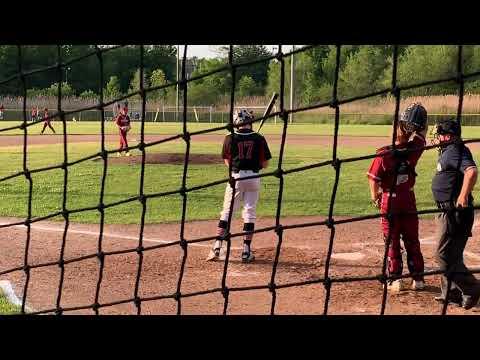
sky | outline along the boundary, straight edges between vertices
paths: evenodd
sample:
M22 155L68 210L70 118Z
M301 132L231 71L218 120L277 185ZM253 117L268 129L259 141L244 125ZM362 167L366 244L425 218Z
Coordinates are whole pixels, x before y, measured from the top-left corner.
M201 58L209 58L216 57L215 49L219 46L222 46L220 45L188 45L188 52L187 57L191 57L195 56ZM291 45L283 45L283 52L291 50ZM279 45L266 45L269 50L273 50L273 47L277 47ZM183 46L181 46L180 53L181 55L183 52Z

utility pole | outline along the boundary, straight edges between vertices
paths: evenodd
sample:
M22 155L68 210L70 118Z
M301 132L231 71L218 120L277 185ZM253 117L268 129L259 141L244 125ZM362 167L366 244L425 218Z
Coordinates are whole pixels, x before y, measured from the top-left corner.
M175 117L175 121L178 121L179 105L179 83L178 85L179 77L179 61L180 45L177 45L177 57L176 76L177 83L176 88L176 106Z
M294 106L294 94L295 74L295 69L294 54L291 55L290 84L290 109L292 110ZM293 121L293 113L290 113L290 123L294 122ZM292 45L292 51L296 50L295 49L295 45Z
M72 70L71 69L71 67L66 67L65 70L65 82L68 83L68 71Z

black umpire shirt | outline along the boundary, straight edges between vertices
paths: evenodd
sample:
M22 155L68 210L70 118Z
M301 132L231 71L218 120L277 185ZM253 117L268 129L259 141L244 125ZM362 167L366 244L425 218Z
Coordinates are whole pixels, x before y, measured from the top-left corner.
M464 172L468 167L476 166L470 151L463 143L452 143L441 149L441 151L437 165L437 171L432 181L432 190L434 199L438 202L455 201L460 193L463 184ZM470 194L470 200L474 199Z
M222 158L232 161L232 171L237 172L240 170L251 170L258 173L264 161L271 159L271 154L265 138L261 135L249 129L239 129L237 133L226 135L224 142L222 152Z

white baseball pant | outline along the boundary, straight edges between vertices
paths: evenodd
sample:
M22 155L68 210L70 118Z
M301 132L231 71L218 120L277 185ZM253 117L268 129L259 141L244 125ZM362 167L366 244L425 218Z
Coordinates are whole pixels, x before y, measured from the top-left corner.
M255 178L253 179L249 179L236 182L235 189L234 201L232 219L240 205L242 200L244 205L242 215L244 223L255 223L256 217L256 207L259 196L260 184L260 178ZM229 216L233 190L229 184L227 184L224 197L223 211L222 209L220 220L227 221ZM250 170L240 170L239 173L233 173L233 177L237 179L258 174Z

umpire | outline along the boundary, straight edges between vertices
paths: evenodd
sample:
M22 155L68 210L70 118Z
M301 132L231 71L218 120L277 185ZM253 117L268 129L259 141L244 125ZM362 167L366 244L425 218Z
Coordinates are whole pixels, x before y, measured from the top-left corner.
M477 180L478 171L469 148L462 142L460 124L454 119L445 119L437 122L436 131L437 141L440 145L440 152L437 167L437 171L432 181L432 192L438 208L444 210L437 218L437 243L436 257L441 270L446 272L441 276L441 296L434 298L438 301L445 302L447 295L448 279L451 283L448 301L454 303L468 310L478 303L480 296L480 283L468 269L465 265L463 259L463 254L468 238L472 236L472 229L474 220L473 197L471 193Z

